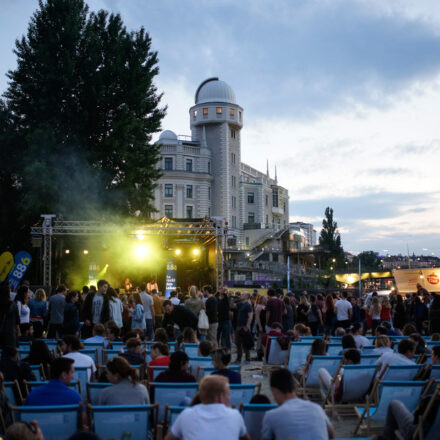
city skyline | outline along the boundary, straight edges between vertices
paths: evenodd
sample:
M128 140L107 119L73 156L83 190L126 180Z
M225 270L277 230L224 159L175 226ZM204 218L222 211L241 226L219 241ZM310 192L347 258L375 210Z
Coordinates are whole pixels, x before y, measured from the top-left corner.
M148 2L140 1L93 0L87 2L93 12L100 8L120 13L128 30L136 30L143 25L152 37L153 49L158 51L160 71L157 84L159 92L164 92L163 103L169 106L162 128L186 135L190 134L188 110L194 102L194 90L203 79L214 75L230 84L236 93L237 103L244 108L244 126L242 134L242 161L260 170L265 170L268 158L272 178L276 164L279 183L289 190L291 221L312 222L319 233L326 206L333 207L345 251L371 250L392 253L440 254L440 180L437 176L440 153L440 128L435 118L440 110L440 12L433 1L410 2L406 1L301 1L297 2L227 1ZM7 88L5 73L15 67L14 40L25 33L32 12L39 6L37 0L10 2L2 0L0 92Z

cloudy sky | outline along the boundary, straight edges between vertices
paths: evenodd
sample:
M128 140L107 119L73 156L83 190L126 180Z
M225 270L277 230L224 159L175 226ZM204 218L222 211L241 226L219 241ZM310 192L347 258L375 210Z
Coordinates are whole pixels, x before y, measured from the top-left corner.
M151 34L154 49L159 52L160 72L157 83L169 110L162 126L181 134L189 134L188 108L193 104L195 90L201 81L210 76L218 76L230 84L235 91L238 103L244 108L244 127L242 133L242 161L265 171L268 158L272 175L276 164L280 183L289 189L291 219L311 222L319 229L326 206L333 206L345 249L350 251L373 250L394 253L410 252L440 255L440 11L437 0L158 0L88 0L90 8L119 12L128 28L134 30L143 25ZM0 92L8 86L4 74L16 65L12 50L15 38L25 32L29 17L38 4L37 0L0 0Z

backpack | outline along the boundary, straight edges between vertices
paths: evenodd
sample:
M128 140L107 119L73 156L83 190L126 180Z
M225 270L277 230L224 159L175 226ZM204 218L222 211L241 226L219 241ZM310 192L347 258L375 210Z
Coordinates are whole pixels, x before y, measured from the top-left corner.
M140 321L143 319L144 315L143 305L137 304L133 310L132 314L132 318L136 321Z

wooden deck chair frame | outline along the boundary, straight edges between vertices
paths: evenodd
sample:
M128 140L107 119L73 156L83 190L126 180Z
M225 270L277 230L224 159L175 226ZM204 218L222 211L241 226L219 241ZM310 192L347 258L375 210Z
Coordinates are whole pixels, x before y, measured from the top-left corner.
M5 382L12 383L12 390L14 394L15 400L18 405L18 406L22 406L24 404L24 400L25 400L22 393L17 379L13 381L3 381ZM4 384L2 381L3 389L4 391ZM11 404L11 406L15 406L13 405Z

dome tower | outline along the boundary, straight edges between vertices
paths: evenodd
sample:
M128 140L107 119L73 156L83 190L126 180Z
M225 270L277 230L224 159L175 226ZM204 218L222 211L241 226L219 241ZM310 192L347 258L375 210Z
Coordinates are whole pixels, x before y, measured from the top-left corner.
M243 110L236 102L235 94L231 87L225 82L214 77L207 79L200 84L195 93L195 105L190 108L190 125L193 140L198 140L202 147L208 148L211 152L211 162L206 164L206 168L213 177L212 188L210 196L211 207L211 217L223 217L228 223L229 229L237 234L243 223L242 215L240 211L240 172L241 152L240 133L243 123Z

